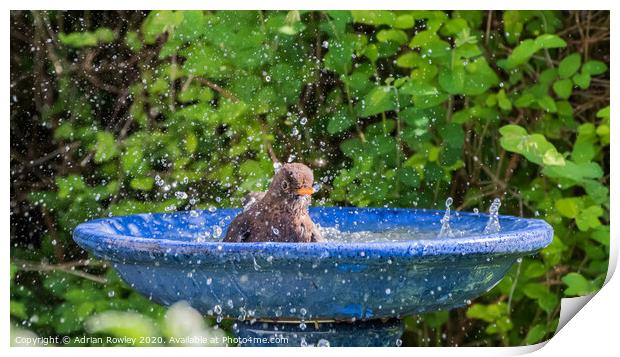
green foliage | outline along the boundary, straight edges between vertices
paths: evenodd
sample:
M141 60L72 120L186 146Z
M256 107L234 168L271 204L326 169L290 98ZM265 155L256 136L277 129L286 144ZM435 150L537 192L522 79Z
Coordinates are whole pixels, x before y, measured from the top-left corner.
M135 213L236 206L245 192L265 189L273 170L271 156L309 163L324 185L315 204L436 208L450 195L463 210L484 209L495 196L502 196L502 213L543 218L555 228L554 242L538 254L519 261L495 288L466 308L406 318L405 344L513 345L537 343L552 336L558 323L560 297L587 294L601 287L609 254L609 142L610 125L608 67L603 56L594 59L567 38L572 17L556 11L152 11L139 21L126 24L57 34L61 45L44 65L55 77L53 95L37 116L23 115L47 131L50 143L28 145L42 157L55 150L63 151L52 167L55 177L32 184L22 196L48 229L36 234L36 242L24 239L11 248L14 260L53 265L13 264L11 268L11 321L42 335L172 336L180 328L167 320L165 309L138 295L121 281L109 267L82 265L67 270L64 264L87 256L71 242L71 233L77 224L92 218ZM91 57L114 68L99 79L94 71L77 73L74 68ZM191 318L197 331L208 330L202 319ZM53 13L35 16L62 16Z

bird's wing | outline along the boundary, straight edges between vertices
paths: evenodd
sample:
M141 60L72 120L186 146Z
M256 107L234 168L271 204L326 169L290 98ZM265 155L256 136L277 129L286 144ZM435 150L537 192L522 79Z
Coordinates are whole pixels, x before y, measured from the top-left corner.
M250 226L246 216L244 213L241 213L229 224L226 236L224 240L226 242L241 242L245 241L249 238L250 234Z
M250 192L244 196L241 200L241 202L244 208L244 211L246 211L253 205L264 198L266 192Z
M314 225L311 236L311 242L325 242L325 241L317 226L315 225Z

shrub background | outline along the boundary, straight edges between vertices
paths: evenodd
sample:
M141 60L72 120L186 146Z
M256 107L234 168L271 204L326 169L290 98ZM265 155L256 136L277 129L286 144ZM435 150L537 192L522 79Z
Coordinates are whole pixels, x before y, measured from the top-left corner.
M12 11L11 22L11 324L14 334L65 335L171 335L166 310L131 291L105 262L93 260L71 241L71 231L79 223L99 216L239 205L239 198L248 191L263 189L273 172L273 159L302 161L311 166L323 185L315 204L441 208L449 195L459 210L487 209L494 196L502 199L501 213L544 219L555 227L554 242L539 254L520 260L497 287L465 308L406 318L405 346L486 346L532 344L552 336L558 322L560 297L588 294L600 287L606 273L609 253L609 11L291 11L287 12L223 11L92 12Z

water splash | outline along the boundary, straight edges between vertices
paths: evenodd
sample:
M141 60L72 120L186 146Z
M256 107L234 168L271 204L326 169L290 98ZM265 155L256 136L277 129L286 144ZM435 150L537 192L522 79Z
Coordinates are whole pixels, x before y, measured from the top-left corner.
M442 226L440 231L438 235L438 237L442 238L443 237L453 237L454 235L450 226L450 207L453 203L453 199L450 197L448 197L445 202L446 208L445 214L441 220Z
M324 339L320 339L317 343L316 346L319 347L330 347L330 343L329 340Z
M501 202L499 198L495 198L491 205L489 209L489 219L484 230L484 234L490 234L497 233L501 230L501 226L500 226L498 214L500 206L501 206Z

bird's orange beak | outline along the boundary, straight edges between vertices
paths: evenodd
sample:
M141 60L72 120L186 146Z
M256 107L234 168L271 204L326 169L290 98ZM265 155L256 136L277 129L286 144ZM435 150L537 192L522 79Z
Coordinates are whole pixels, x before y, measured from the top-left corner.
M313 194L314 193L314 189L311 187L303 187L295 191L299 195L304 195L308 196Z

